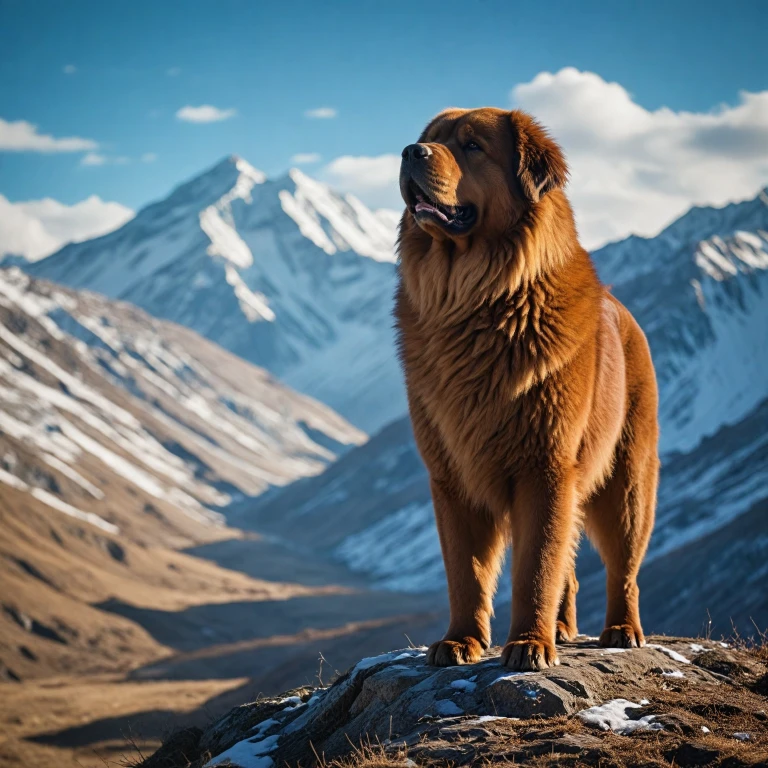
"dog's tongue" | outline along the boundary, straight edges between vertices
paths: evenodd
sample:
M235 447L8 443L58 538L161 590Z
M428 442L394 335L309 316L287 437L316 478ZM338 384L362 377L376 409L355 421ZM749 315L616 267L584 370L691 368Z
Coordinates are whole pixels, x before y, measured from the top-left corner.
M421 201L416 204L415 208L415 212L425 211L436 215L443 220L447 222L448 221L448 217L435 207L427 203Z

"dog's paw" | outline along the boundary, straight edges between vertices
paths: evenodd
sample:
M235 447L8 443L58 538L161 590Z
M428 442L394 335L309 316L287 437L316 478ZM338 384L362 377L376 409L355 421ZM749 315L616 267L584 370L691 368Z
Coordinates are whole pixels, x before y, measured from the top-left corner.
M536 640L518 640L508 642L503 649L501 656L502 665L516 671L538 671L560 664L554 644Z
M429 648L427 654L427 664L443 667L475 663L481 659L483 652L483 647L479 641L471 637L466 637L459 640L452 640L446 639L433 643Z
M574 641L578 634L577 626L571 626L562 621L558 620L556 624L556 643L565 643Z
M607 626L601 634L599 641L600 647L625 648L637 648L645 646L645 639L642 630L639 625L635 626L628 624Z

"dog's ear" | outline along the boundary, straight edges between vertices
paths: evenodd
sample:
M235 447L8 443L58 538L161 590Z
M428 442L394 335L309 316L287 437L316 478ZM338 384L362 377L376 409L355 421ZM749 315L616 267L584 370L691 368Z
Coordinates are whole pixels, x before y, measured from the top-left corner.
M568 167L560 147L537 121L523 112L515 110L510 113L510 121L515 143L515 156L513 172L525 196L530 202L535 203L551 190L563 187L568 179Z

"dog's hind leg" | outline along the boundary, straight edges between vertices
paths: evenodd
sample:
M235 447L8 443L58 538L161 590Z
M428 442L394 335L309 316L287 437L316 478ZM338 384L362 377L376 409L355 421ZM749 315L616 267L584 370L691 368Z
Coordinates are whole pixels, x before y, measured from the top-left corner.
M600 644L605 647L640 647L646 644L640 618L637 576L651 536L654 521L659 465L654 434L653 439L637 440L629 444L625 440L619 445L613 474L604 487L587 505L586 528L588 535L598 550L607 570L607 606L605 626L600 638Z
M614 456L613 471L603 487L585 504L585 530L598 550L607 570L607 607L605 627L600 638L601 645L611 647L641 647L645 642L640 620L638 574L653 529L659 468L658 453L658 394L648 343L639 327L623 307L621 313L622 340L626 365L626 414Z
M576 578L575 563L571 563L566 578L565 585L558 615L556 626L556 642L560 643L573 641L578 634L577 623L576 597L579 586Z

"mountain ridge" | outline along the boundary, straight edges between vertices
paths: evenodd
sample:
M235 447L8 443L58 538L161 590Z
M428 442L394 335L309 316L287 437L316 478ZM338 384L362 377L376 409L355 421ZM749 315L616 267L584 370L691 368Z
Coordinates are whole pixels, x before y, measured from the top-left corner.
M223 516L210 510L318 470L354 443L364 442L366 436L325 406L292 392L265 373L200 338L188 329L152 318L124 302L111 302L96 294L74 291L28 277L18 269L0 270L0 384L3 394L0 415L3 483L37 496L71 516L84 504L82 518L115 532L114 522L98 518L98 507L112 508L101 487L118 484L146 497L148 504L167 505L166 516L174 509L201 524L219 524ZM36 482L52 473L45 485Z
M23 265L28 274L130 301L156 316L181 323L244 358L272 371L290 386L323 401L366 431L375 430L405 410L405 398L398 367L388 363L394 359L394 338L389 314L395 278L393 229L390 214L374 213L351 195L340 195L296 169L272 180L240 158L231 156L176 188L164 199L144 208L122 228L87 243L71 244L41 262ZM357 367L353 375L343 361L356 358Z

